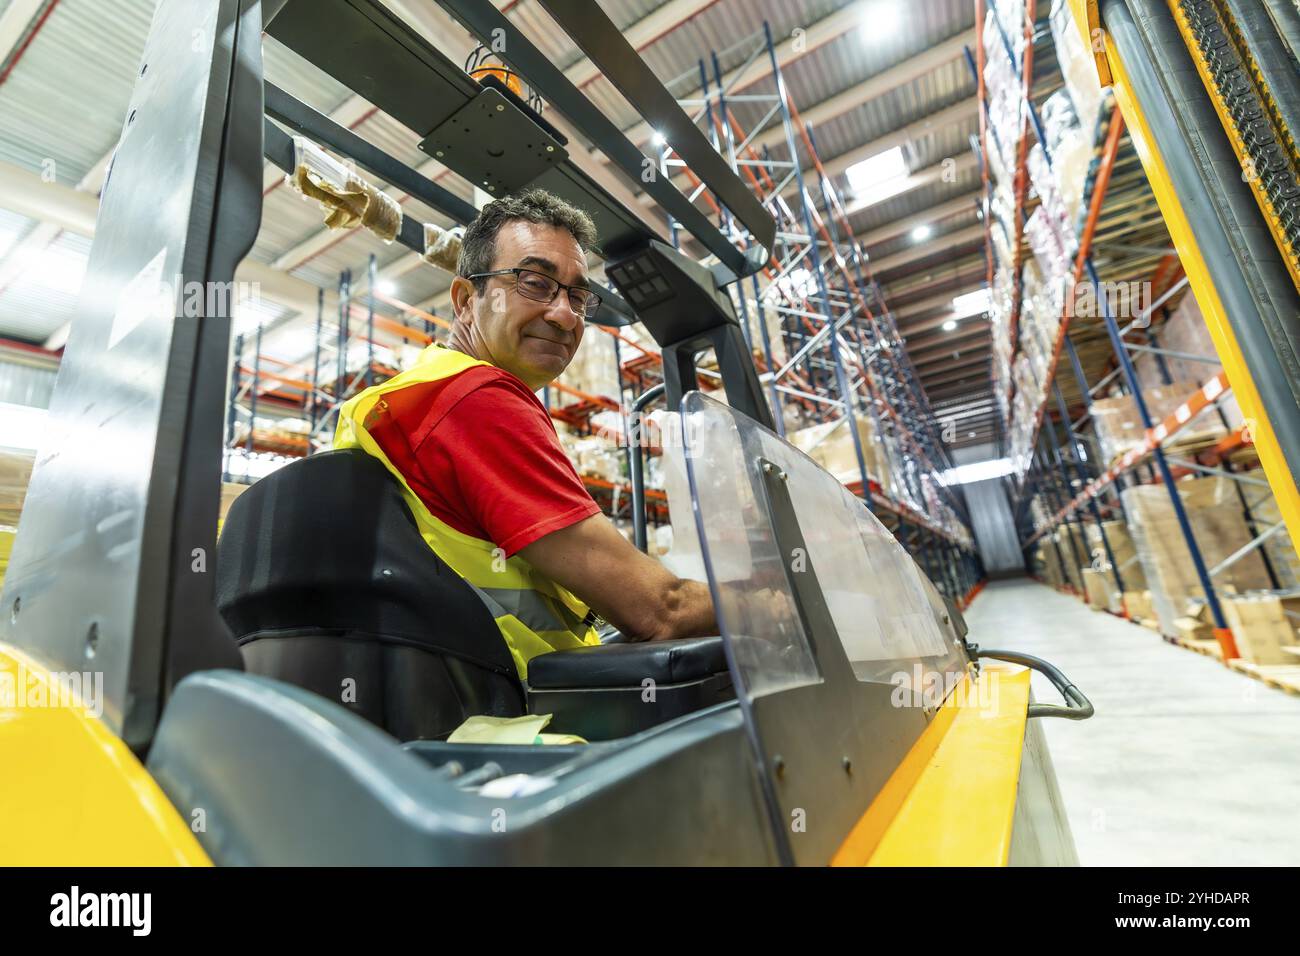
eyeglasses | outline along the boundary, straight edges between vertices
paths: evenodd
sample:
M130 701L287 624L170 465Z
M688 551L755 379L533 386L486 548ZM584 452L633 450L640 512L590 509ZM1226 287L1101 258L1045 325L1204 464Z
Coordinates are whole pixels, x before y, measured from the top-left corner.
M570 307L576 316L584 319L594 314L602 300L598 294L579 286L567 286L542 273L522 268L512 268L466 276L471 281L499 276L514 275L516 280L516 291L522 296L531 300L551 304L562 289L566 291Z

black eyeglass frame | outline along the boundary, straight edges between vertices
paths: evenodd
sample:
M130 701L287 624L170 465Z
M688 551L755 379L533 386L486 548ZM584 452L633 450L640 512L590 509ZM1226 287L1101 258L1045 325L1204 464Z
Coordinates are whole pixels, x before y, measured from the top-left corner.
M565 285L552 277L536 270L519 267L469 275L465 277L470 281L508 275L515 275L515 290L523 297L533 301L551 304L562 291L568 294L570 309L586 322L599 309L602 299L600 295L583 286ZM554 285L554 290L548 299L543 300L524 291L519 280L525 273L536 276ZM581 292L588 298L588 305L581 314L574 306L572 292Z

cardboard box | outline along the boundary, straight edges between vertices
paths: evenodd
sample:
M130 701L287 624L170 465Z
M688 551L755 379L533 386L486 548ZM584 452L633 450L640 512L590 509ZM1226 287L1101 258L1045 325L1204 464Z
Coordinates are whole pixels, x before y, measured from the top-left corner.
M619 400L619 378L618 365L615 359L614 340L610 335L593 333L585 335L573 359L559 379L560 383L588 394ZM558 396L553 395L553 400L563 405L581 401L576 396L563 394ZM620 356L624 362L642 354L637 349L628 347Z
M0 451L0 527L16 528L31 476L34 460L34 452Z
M1091 412L1104 460L1110 462L1143 442L1146 431L1132 395L1096 400L1091 404ZM1194 380L1186 380L1144 389L1143 396L1154 426L1175 412L1184 401L1199 389L1200 383ZM1178 443L1213 440L1223 436L1226 431L1212 409L1206 409L1180 430L1172 441Z
M1039 578L1051 586L1058 589L1063 586L1063 578L1062 569L1053 544L1049 541L1042 541L1036 546L1034 561L1035 572Z
M1061 588L1069 587L1081 594L1085 591L1080 567L1076 564L1076 554L1082 555L1081 551L1071 549L1071 537L1065 532L1059 530L1045 537L1041 546L1047 563L1051 570L1051 582L1054 587Z
M1193 295L1183 295L1178 306L1159 329L1159 343L1162 348L1194 356L1217 357L1217 352L1206 321ZM1162 386L1167 375L1176 381L1199 381L1203 383L1222 371L1221 364L1182 358L1166 354L1157 361L1155 354L1143 353L1134 358L1134 368L1144 388ZM1235 396L1230 393L1218 400L1217 406L1224 413L1229 428L1236 428L1243 420Z
M1152 598L1153 607L1164 634L1176 636L1175 620L1184 615L1187 607L1205 598L1167 488L1162 485L1139 485L1124 490L1123 499L1130 521L1129 527L1141 561ZM1213 568L1245 546L1253 537L1245 522L1232 479L1217 477L1183 479L1176 484L1206 568ZM1272 585L1258 550L1248 553L1213 578L1220 591L1240 593L1253 590L1269 590Z
M1103 570L1109 569L1111 565L1107 557L1106 543L1120 571L1120 576L1125 590L1142 590L1146 588L1146 578L1135 544L1125 522L1121 520L1102 521L1100 528L1095 521L1086 523L1085 527L1089 549L1093 559L1093 567ZM1106 534L1103 542L1102 531Z
M1132 620L1146 620L1153 619L1155 615L1149 590L1141 591L1125 591L1123 596L1125 609Z
M1178 637L1185 640L1212 640L1214 636L1213 627L1195 617L1180 617L1175 620L1175 625Z
M1300 659L1281 648L1298 644L1295 618L1288 617L1285 612L1300 613L1300 598L1280 598L1273 595L1232 598L1223 603L1224 615L1231 628L1238 652L1242 659L1251 663L1263 665L1296 664Z
M1277 586L1283 590L1300 589L1300 555L1288 531L1284 528L1267 540L1261 547L1266 554L1277 578ZM1275 498L1272 494L1260 496L1260 491L1252 486L1246 489L1256 530L1261 533L1283 520Z
M1082 572L1088 604L1098 609L1113 610L1112 604L1116 602L1117 596L1113 598L1114 593L1113 582L1105 572L1086 567Z
M1062 558L1066 561L1070 585L1082 595L1085 591L1085 585L1082 573L1083 569L1091 566L1091 558L1084 532L1077 523L1068 522L1057 531L1059 545Z
M860 480L861 476L853 443L853 435L847 430L846 421L842 418L834 422L821 424L788 433L787 438L793 445L806 453L823 468L842 481L849 482ZM888 460L883 443L877 441L873 422L869 417L855 416L858 437L869 476L882 484L888 494L889 480Z
M1119 580L1126 589L1135 590L1145 587L1145 576L1133 542L1123 521L1112 520L1103 522L1101 527L1094 521L1085 521L1083 528L1089 566L1084 572L1085 586L1089 595L1089 603L1121 614L1123 608ZM1120 568L1118 581L1108 555L1113 555Z

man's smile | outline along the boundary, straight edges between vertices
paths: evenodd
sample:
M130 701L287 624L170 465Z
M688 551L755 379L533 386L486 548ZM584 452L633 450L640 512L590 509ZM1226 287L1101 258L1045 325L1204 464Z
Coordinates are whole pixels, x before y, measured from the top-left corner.
M523 333L523 338L530 338L554 346L562 350L566 357L572 355L574 348L573 344L548 337L531 333Z

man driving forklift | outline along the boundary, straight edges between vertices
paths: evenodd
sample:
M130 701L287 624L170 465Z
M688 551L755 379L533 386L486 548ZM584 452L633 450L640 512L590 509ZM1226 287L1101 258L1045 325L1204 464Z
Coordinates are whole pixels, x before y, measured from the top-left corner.
M550 651L600 643L593 625L595 614L617 627L628 641L650 641L718 633L708 586L680 578L627 541L595 504L563 450L549 415L534 393L555 380L571 362L600 299L589 287L586 255L597 235L587 213L543 190L533 189L488 203L466 230L451 291L454 320L448 345L429 345L410 369L351 398L340 411L335 448L359 447L380 460L398 479L424 540L449 567L475 587L490 608L523 679L531 658Z

